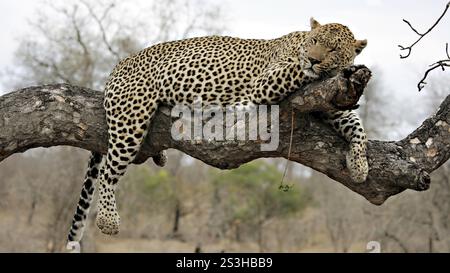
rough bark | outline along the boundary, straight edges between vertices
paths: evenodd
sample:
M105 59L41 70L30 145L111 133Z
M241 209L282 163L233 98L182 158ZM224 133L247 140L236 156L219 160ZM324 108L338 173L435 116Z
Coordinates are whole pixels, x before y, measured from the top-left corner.
M261 151L260 147L261 141L233 141L217 142L204 140L200 141L174 141L170 133L173 119L170 115L170 109L161 107L153 119L149 135L134 163L141 163L162 149L174 148L184 152L212 166L222 169L236 168L245 163L258 158L267 157L288 157L293 112L294 114L294 127L290 160L303 164L323 173L361 195L374 204L380 205L389 197L407 189L424 190L429 189L430 179L429 174L450 158L450 95L443 101L436 114L424 121L422 125L403 140L397 141L384 141L370 140L368 144L368 158L370 169L367 181L361 184L353 184L345 167L345 155L348 144L312 112L336 109L350 109L354 108L370 77L370 71L363 66L355 66L334 77L312 84L298 91L284 101L280 106L280 145L276 151ZM0 162L14 153L24 152L30 148L69 145L103 153L107 152L107 127L105 123L105 113L102 106L103 94L89 89L63 84L50 85L25 88L0 97Z

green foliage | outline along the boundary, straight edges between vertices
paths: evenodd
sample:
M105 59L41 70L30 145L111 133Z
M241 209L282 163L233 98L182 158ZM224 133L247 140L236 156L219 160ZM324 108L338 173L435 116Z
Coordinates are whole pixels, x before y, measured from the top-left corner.
M166 170L162 169L161 169L156 172L157 173L151 174L143 174L145 175L144 182L144 189L146 193L150 194L154 194L160 192L165 192L170 191L169 184L170 180L175 178L169 175L169 174Z
M133 207L131 213L136 213L137 209L146 213L164 213L172 216L174 205L179 199L184 205L185 213L189 213L189 208L196 208L201 207L206 209L205 213L213 225L217 227L222 235L229 231L237 238L242 235L244 239L246 234L250 237L256 236L266 223L273 219L281 219L294 215L298 217L306 207L313 204L310 192L303 188L299 184L292 181L285 181L286 185L293 185L289 191L284 191L279 189L282 172L274 165L259 160L244 165L237 169L229 171L220 171L216 169L211 169L202 180L203 182L199 184L195 182L198 170L191 166L184 166L188 171L184 175L174 176L164 168L154 169L145 166L139 166L129 172L123 185L128 185L133 188L134 196L139 196L140 203L133 206L128 203L127 207ZM209 196L210 204L205 202L195 203L187 203L193 194L197 196ZM175 187L177 181L184 184L193 183L182 187Z
M136 168L125 177L127 181L122 184L128 184L126 183L133 185L143 198L147 204L161 208L163 208L171 202L173 201L174 193L171 187L171 181L175 178L169 174L166 170L162 169L155 170L153 171L146 166L140 166Z
M262 161L255 161L244 165L237 169L229 171L213 171L211 178L216 191L219 193L220 207L226 212L229 223L238 220L242 223L253 224L257 224L276 217L284 217L294 213L298 213L311 203L311 195L297 185L293 186L289 191L282 191L278 189L282 173L274 166ZM286 184L294 184L287 180Z

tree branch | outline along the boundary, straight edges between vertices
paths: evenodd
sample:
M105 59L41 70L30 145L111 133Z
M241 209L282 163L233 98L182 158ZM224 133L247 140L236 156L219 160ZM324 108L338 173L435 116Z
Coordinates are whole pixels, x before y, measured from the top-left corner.
M242 164L261 157L283 157L287 159L290 140L291 124L291 110L295 109L294 131L290 159L323 173L361 195L374 204L380 205L389 197L399 193L406 189L421 190L428 189L430 181L429 174L450 158L450 95L446 98L435 115L429 118L416 130L403 140L397 141L381 141L371 140L368 144L368 158L370 170L367 182L360 184L352 183L345 165L345 154L349 145L327 125L311 112L335 109L352 109L357 102L370 77L370 71L361 65L347 70L334 77L312 84L297 92L281 103L279 119L280 145L276 151L260 151L261 140L251 141L175 141L171 136L172 119L168 108L161 106L152 122L149 135L134 163L142 163L149 157L164 149L173 148L184 152L212 166L223 169L237 168ZM34 147L47 147L59 145L69 145L103 153L107 152L107 130L105 122L105 113L102 105L103 94L89 89L63 84L29 87L0 97L0 161L14 153L23 152Z
M404 19L402 20L420 37L416 41L409 46L406 47L401 45L398 45L401 51L407 51L406 55L401 55L400 53L400 58L403 59L407 58L410 56L412 49L418 42L435 28L438 23L439 23L446 13L450 6L450 0L446 5L444 11L431 27L424 33L420 33L412 26L410 22ZM419 93L423 89L426 84L425 80L427 79L429 73L435 69L440 68L444 71L446 67L450 67L450 57L448 51L448 43L446 43L446 51L447 59L445 59L438 61L433 64L431 64L429 69L425 73L423 77L417 85Z
M412 29L412 31L416 33L419 37L416 41L409 46L406 47L401 45L398 45L401 51L407 51L406 55L401 55L400 53L400 58L402 59L407 58L410 56L412 49L420 40L433 30L438 23L439 23L446 13L450 6L450 0L446 5L444 11L431 27L424 33L420 33L412 26L410 22L405 19L402 20Z
M96 22L98 27L99 27L102 37L102 39L109 52L116 58L117 62L119 62L121 58L118 52L113 49L107 38L106 31L104 27L104 25L103 20L115 5L114 3L110 3L108 7L106 7L103 14L101 18L100 19L94 11L91 5L85 1L81 1L81 2L87 9L89 13Z
M447 59L438 61L437 62L430 65L430 68L425 71L424 75L420 81L417 85L419 91L421 91L424 87L426 85L426 81L425 81L427 78L429 73L434 70L441 67L442 71L445 71L445 67L450 67L450 58ZM446 45L446 51L448 57L448 42Z

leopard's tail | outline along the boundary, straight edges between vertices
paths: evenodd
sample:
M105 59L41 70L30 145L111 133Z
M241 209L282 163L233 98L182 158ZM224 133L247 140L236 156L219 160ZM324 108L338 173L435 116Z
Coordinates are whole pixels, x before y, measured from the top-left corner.
M76 210L68 236L68 242L80 242L83 235L94 194L96 185L96 181L98 177L101 170L101 166L103 157L102 154L96 152L92 152L89 161L88 167Z

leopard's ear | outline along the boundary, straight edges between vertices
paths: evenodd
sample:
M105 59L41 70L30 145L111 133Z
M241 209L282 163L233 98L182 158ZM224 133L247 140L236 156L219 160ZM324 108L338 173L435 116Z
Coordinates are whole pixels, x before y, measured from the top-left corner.
M365 39L363 40L359 40L355 41L354 45L355 47L355 52L357 55L361 53L363 49L367 46L367 40Z
M321 24L312 17L311 16L310 21L311 30L313 30L321 26Z

